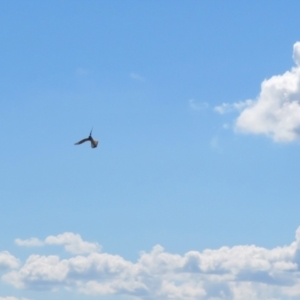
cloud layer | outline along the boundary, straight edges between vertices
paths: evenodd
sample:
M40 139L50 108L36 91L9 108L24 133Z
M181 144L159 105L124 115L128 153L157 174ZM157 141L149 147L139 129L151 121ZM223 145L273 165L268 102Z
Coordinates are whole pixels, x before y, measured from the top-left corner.
M256 134L263 134L268 136L277 142L291 142L299 139L300 135L300 42L296 42L293 47L293 58L296 65L282 75L277 75L263 81L261 85L261 91L256 100L248 100L241 102L231 104L225 103L215 108L216 112L223 113L235 110L241 111L235 123L235 129L240 132Z
M18 259L7 252L1 252L11 261L4 266L10 269L2 275L2 281L13 286L18 289L49 290L67 289L88 295L126 295L135 299L209 299L213 300L222 299L242 300L247 299L300 299L300 274L299 270L300 256L300 226L296 232L295 241L289 245L272 249L268 249L251 245L224 247L215 250L207 249L201 252L197 251L191 251L181 255L167 252L159 245L155 246L150 252L142 252L137 262L133 263L120 256L96 251L86 251L87 255L75 255L79 248L71 248L74 255L64 260L57 255L42 255L32 254L20 267ZM95 245L95 244L83 241L80 236L72 233L67 233L56 236L50 236L45 239L45 244L56 244L63 245L68 252L66 245L71 245L75 238L77 244L84 245Z

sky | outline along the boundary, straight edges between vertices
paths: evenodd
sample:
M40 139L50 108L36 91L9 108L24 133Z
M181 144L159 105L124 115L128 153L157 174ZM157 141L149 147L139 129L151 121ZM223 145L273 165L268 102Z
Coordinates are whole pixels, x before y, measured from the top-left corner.
M300 299L300 188L300 58L299 1L206 1L70 0L60 1L2 1L0 13L0 130L1 136L0 163L0 300L100 299L141 300L179 299L190 300L279 300ZM93 138L99 141L98 148L92 149L89 143L73 145L88 135L93 127Z

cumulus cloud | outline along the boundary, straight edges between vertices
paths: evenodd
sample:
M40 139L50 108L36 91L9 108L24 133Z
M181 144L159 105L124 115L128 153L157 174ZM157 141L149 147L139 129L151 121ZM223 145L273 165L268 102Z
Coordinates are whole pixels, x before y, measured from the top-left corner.
M92 243L88 242L82 240L81 236L79 234L75 234L70 232L68 232L55 236L50 236L45 239L45 244L52 245L64 245L65 250L68 252L75 254L79 254L97 252L100 250L100 246L96 243Z
M218 249L207 249L203 251L190 251L182 255L167 252L162 246L157 245L149 252L142 252L139 258L135 263L127 260L120 256L106 253L92 252L85 255L76 255L64 260L57 255L30 255L23 265L18 270L9 270L2 277L3 281L19 289L48 290L57 290L64 288L88 295L120 295L135 299L158 299L215 300L228 299L239 300L250 299L254 300L269 299L300 299L300 274L299 270L300 258L300 226L296 232L295 240L290 245L268 249L252 245L242 245L231 247L222 247ZM64 234L46 238L48 244L56 243L65 245L65 241L73 241L75 234ZM78 239L85 245L92 244Z
M4 252L0 252L0 272L1 270L17 268L18 267L20 263L19 260L12 255L7 251L2 251Z
M43 242L37 238L31 238L23 240L21 239L15 239L15 243L19 246L25 246L30 247L48 245L60 245L64 246L65 250L73 254L80 254L96 252L100 251L100 244L83 241L80 235L69 232L65 232L56 236L48 236Z
M236 131L255 134L263 134L270 137L277 142L291 142L299 139L300 135L300 42L296 42L293 47L293 58L296 65L283 74L274 76L263 81L261 85L261 91L256 99L231 104L225 103L215 108L216 112L223 113L235 110L241 111L236 121L235 126Z

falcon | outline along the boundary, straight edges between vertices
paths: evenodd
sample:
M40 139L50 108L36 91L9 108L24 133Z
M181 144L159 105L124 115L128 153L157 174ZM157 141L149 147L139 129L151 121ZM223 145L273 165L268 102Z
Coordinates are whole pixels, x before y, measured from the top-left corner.
M98 141L93 139L92 136L92 130L94 129L92 129L88 138L83 139L76 143L75 144L75 145L79 145L85 142L89 141L91 142L91 146L92 148L96 148L98 144Z

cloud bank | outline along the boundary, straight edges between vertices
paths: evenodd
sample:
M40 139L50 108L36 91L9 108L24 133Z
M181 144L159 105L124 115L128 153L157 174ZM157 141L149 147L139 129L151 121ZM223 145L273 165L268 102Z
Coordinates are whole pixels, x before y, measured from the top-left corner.
M282 75L277 75L263 81L261 85L261 91L256 99L231 104L225 103L219 106L215 107L216 111L222 114L234 110L241 111L235 123L235 127L236 131L240 132L265 135L271 138L276 142L291 142L299 139L300 135L300 42L296 42L293 47L293 58L296 65Z
M9 259L5 266L7 271L1 277L2 281L18 289L45 290L57 290L64 289L93 296L122 295L134 299L184 299L188 300L199 299L207 300L228 299L239 300L250 299L254 300L269 299L300 299L300 274L299 270L300 258L300 226L296 232L295 241L289 245L268 249L252 245L243 245L231 247L222 247L218 249L207 249L203 251L190 251L182 255L167 252L162 246L156 244L150 252L142 252L137 262L131 262L118 255L114 255L107 253L86 251L87 255L77 255L77 248L71 250L64 245L71 245L75 236L80 245L95 245L95 244L83 241L79 235L71 233L48 237L44 240L47 245L58 244L63 246L74 255L69 258L61 258L57 255L42 255L32 254L20 267L18 259L7 252L1 252Z

